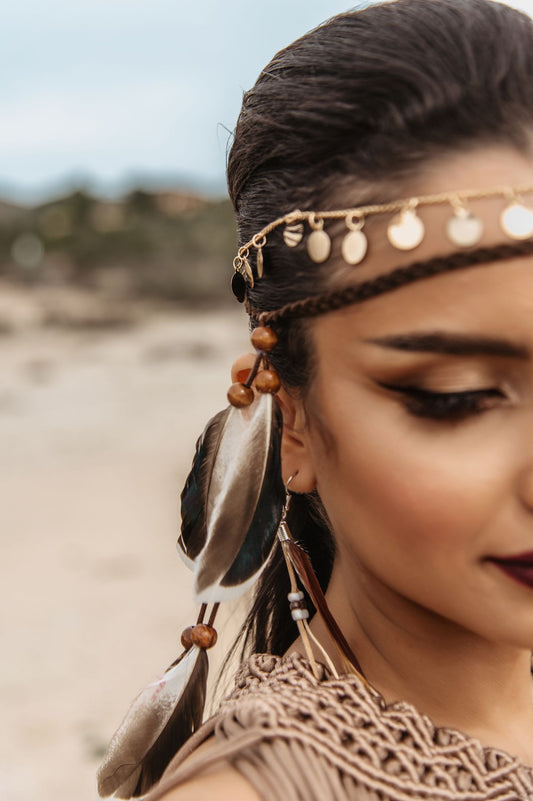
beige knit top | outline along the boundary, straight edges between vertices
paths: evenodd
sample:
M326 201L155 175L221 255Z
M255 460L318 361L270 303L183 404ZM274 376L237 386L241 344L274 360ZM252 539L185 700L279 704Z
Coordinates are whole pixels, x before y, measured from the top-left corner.
M533 768L522 765L517 758L495 748L485 748L476 740L457 730L434 726L430 719L405 702L386 703L379 693L366 687L357 676L347 674L335 679L322 668L320 680L315 679L306 658L294 654L280 658L268 655L254 655L241 668L236 677L234 690L222 703L217 712L181 750L171 763L158 786L145 798L155 801L171 788L199 774L203 767L224 759L250 781L264 801L444 801L514 801L533 798ZM203 755L185 760L197 746L212 734L216 745Z

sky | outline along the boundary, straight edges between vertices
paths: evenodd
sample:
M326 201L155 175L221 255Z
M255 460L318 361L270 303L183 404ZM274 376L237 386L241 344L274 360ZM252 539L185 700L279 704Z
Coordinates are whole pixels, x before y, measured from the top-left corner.
M84 186L101 194L116 195L138 185L180 185L220 196L225 190L224 171L228 138L238 116L242 95L276 51L335 13L371 3L334 0L170 0L18 0L3 7L0 56L2 122L0 126L0 197L29 204ZM507 3L533 14L533 0L514 0Z

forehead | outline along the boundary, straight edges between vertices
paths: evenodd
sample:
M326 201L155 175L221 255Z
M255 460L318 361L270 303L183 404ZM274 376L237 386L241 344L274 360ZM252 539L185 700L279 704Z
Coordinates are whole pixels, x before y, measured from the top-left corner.
M460 270L417 281L364 302L316 318L313 322L316 332L328 332L338 344L344 339L376 336L387 333L436 330L477 333L533 341L533 255Z

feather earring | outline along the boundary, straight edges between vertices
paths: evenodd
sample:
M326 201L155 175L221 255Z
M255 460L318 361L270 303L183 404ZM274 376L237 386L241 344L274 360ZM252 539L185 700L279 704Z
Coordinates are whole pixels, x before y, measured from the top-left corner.
M169 667L163 675L150 684L137 696L111 741L104 759L97 772L97 784L99 796L104 797L114 794L116 798L129 799L143 795L158 781L174 754L201 724L204 705L208 668L207 649L215 644L217 636L213 624L218 606L213 607L208 624L203 623L206 608L205 604L201 609L197 624L185 630L181 638L185 650Z
M282 423L281 412L273 396L280 386L279 378L268 362L268 354L276 344L276 335L271 329L259 327L252 333L252 342L257 351L255 363L246 383L234 384L227 393L231 405L212 419L198 441L194 460L181 497L182 526L178 544L180 555L195 574L195 597L202 605L197 624L183 631L182 642L185 650L158 681L150 685L139 695L114 737L98 774L98 791L103 796L114 793L121 799L143 795L158 781L172 757L202 722L208 667L206 650L216 643L216 631L212 628L219 602L237 597L253 584L266 564L275 543L285 497L280 466ZM203 621L208 602L214 604L207 626Z
M286 562L291 582L291 590L289 597L292 617L297 623L311 666L314 672L314 656L308 640L312 639L325 659L334 675L337 675L328 654L312 633L307 624L308 613L303 598L303 593L298 591L295 579L296 573L328 630L337 647L344 666L348 671L356 673L364 683L368 684L358 661L329 608L322 589L313 569L308 555L304 549L292 536L287 521L287 515L290 505L289 485L294 476L290 476L286 486L286 499L278 531L278 536Z

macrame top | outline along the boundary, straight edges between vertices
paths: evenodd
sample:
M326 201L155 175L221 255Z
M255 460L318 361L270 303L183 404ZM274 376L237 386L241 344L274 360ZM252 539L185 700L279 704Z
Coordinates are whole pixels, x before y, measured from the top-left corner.
M238 671L233 692L220 706L218 712L193 736L172 761L158 786L146 797L146 801L155 801L170 789L200 774L202 769L223 760L249 780L264 801L452 801L515 801L533 798L533 769L520 763L518 759L498 749L483 747L479 741L457 730L434 726L430 719L405 702L386 703L382 696L365 686L356 675L344 675L335 680L323 667L319 681L314 677L307 660L297 654L281 657L253 655ZM194 749L213 733L216 744L204 753L190 756Z

